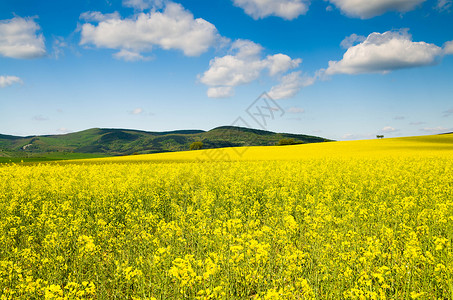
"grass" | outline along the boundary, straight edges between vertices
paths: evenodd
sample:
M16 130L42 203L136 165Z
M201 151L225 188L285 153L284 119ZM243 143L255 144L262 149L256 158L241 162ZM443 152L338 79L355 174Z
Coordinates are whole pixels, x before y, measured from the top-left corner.
M108 156L104 154L79 153L40 153L42 154L35 155L28 157L0 157L0 164L11 163L33 163L46 162L64 160L72 160L85 159L100 158Z

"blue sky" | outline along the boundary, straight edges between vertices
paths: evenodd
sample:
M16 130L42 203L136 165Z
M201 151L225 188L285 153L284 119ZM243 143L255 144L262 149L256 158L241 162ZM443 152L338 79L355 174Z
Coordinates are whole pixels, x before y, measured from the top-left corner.
M374 138L378 133L390 137L432 134L453 131L453 0L174 0L94 0L60 1L5 0L0 2L0 134L25 135L65 133L96 127L109 128L125 128L155 131L182 129L209 129L224 125L241 125L274 131L317 135L338 140ZM257 109L261 109L265 122L256 122ZM273 100L258 98L265 91Z

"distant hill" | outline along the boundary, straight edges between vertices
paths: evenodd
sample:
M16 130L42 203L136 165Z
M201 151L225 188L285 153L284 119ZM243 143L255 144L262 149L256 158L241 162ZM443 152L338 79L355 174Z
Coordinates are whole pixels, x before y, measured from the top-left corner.
M316 143L330 141L320 137L298 134L278 133L262 130L229 126L222 126L208 131L198 130L184 130L161 132L152 132L124 129L109 129L95 128L77 132L59 135L48 135L23 137L0 134L0 156L7 157L37 156L46 153L79 153L107 155L130 155L136 153L145 154L152 153L182 151L190 149L190 144L196 141L202 141L204 149L213 148L274 145L283 139L293 139L295 143Z

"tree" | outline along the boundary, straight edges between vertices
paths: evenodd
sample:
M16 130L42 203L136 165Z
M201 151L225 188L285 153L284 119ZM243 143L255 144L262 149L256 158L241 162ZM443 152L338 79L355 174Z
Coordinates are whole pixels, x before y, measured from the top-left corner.
M377 138L380 139L384 138L384 135L376 135Z
M289 138L287 139L281 139L277 144L278 146L285 145L292 145L296 144L295 140L293 138Z
M199 141L195 142L193 142L190 146L190 150L197 150L202 149L203 145L203 143Z

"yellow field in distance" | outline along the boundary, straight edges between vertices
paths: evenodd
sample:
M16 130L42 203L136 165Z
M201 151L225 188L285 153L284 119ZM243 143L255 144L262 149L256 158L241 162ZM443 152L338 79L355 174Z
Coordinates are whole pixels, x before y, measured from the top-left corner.
M445 135L300 145L219 149L33 164L1 164L0 169L0 299L56 299L60 300L93 299L194 299L251 300L396 299L453 299L453 134Z
M442 135L436 135L412 137L349 141L318 143L287 146L267 146L247 147L225 148L152 154L129 156L82 160L77 161L106 162L139 161L208 161L212 160L225 161L281 160L302 160L316 158L329 157L333 158L362 157L411 156L411 155L424 156L435 156L439 155L453 157L453 134L444 134Z

